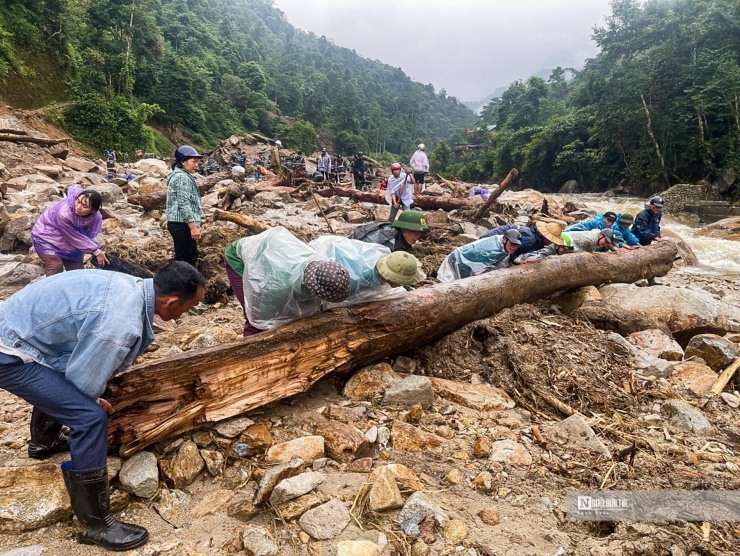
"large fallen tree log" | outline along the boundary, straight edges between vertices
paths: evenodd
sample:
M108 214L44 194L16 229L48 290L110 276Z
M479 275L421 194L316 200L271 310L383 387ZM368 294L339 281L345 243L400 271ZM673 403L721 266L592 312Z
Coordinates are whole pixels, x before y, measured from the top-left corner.
M165 180L161 180L155 184L143 186L135 194L128 197L128 201L132 204L141 206L147 211L164 209L166 204L167 186ZM219 182L231 178L231 172L221 172L204 177L199 175L195 176L197 187L201 195L205 194Z
M480 197L469 199L461 199L428 195L414 195L413 200L414 206L426 210L434 210L441 209L448 211L459 209L469 209L478 208L482 203ZM349 197L354 201L375 203L378 204L387 204L384 191L360 191L355 189L334 187L335 188L317 190L316 193L323 197L330 197L334 196Z
M611 282L633 282L642 278L663 276L671 269L677 250L673 242L667 241L633 251L605 254L577 254L554 257L538 262L413 291L397 299L327 312L246 339L138 365L111 381L107 397L116 409L110 421L111 446L120 446L120 454L127 456L153 443L203 424L218 421L307 390L322 377L334 371L347 372L428 343L473 321L489 317L506 308L576 287Z
M52 139L35 137L31 137L26 135L19 135L0 133L0 141L21 142L32 143L47 146L55 145L62 142L68 142L72 140L70 138Z

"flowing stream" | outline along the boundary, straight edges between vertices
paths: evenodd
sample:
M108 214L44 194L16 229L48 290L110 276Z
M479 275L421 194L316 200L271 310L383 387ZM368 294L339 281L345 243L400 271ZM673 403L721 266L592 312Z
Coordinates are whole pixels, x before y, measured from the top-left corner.
M681 236L692 249L701 263L701 267L686 267L685 272L702 273L715 273L725 275L740 274L740 242L716 238L696 236L701 227L692 226L676 219L669 213L664 212L661 224L662 228L673 232ZM645 207L646 199L631 197L606 197L596 194L578 194L576 195L554 195L558 202L571 201L577 204L584 204L590 209L602 214L610 210L617 213L629 213L635 216Z

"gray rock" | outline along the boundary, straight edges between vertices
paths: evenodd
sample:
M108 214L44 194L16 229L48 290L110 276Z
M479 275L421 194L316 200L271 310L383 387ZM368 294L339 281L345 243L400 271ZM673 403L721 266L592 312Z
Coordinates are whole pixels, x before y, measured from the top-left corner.
M213 476L218 476L222 474L223 469L224 457L221 452L212 450L201 450L200 454L204 460L209 474Z
M305 512L300 518L298 522L301 529L315 539L320 540L326 540L331 539L339 535L350 522L351 517L344 503L337 499L333 499L328 502Z
M721 334L740 331L740 309L716 299L711 293L701 291L660 286L642 288L629 284L610 284L599 289L606 303L617 306L621 312L643 311L648 307L650 317L657 322L666 325L673 333L678 342L682 344L697 334L708 333Z
M666 378L672 375L674 365L670 362L645 352L635 346L620 335L614 332L608 331L607 335L609 339L624 346L626 350L632 354L635 369L645 376L654 376L660 378Z
M119 475L119 479L124 490L132 494L141 498L150 498L157 494L159 486L159 476L157 460L156 456L150 452L143 451L136 454L123 463Z
M300 458L293 458L289 463L278 465L268 470L264 475L262 479L259 483L259 488L255 495L254 504L259 504L265 502L270 496L274 488L283 480L297 475L303 471L305 467L305 462Z
M575 414L552 426L551 430L551 434L564 442L569 447L578 450L584 450L593 453L598 454L610 459L611 455L609 450L597 436L581 415Z
M398 515L397 520L402 523L409 521L418 525L426 519L434 519L438 526L442 528L449 522L449 516L442 508L432 502L420 492L415 492L409 497Z
M310 492L326 480L326 476L322 473L309 471L281 481L273 490L270 496L270 503L274 505L292 500Z
M675 427L682 430L690 431L696 434L701 434L711 431L712 427L711 423L700 410L681 400L670 400L661 405L661 412L670 419L671 424Z
M684 356L684 351L678 343L659 329L650 329L633 333L628 336L627 340L646 353L653 356L670 361L681 361Z
M731 363L740 353L735 343L723 337L713 334L700 334L692 338L686 347L685 358L687 359L694 356L698 356L715 372L719 373Z
M241 533L241 539L244 547L244 551L250 556L274 556L280 553L280 548L268 531L262 527L252 526L247 526Z
M237 417L229 419L220 422L215 425L214 428L219 435L228 438L234 438L240 435L248 427L254 424L254 421L246 417Z
M86 188L100 193L104 203L111 204L123 200L124 196L122 190L118 185L111 183L104 183L106 184L94 185Z
M19 263L14 269L0 277L0 283L9 286L24 286L45 275L45 270L41 267L33 264L25 263Z
M409 407L418 403L424 408L428 408L432 406L434 401L434 392L431 381L426 377L416 375L412 375L402 380L386 389L383 398L383 404L390 405Z
M205 463L200 455L198 448L191 440L186 440L178 449L174 457L164 471L174 487L180 489L192 483L205 466Z

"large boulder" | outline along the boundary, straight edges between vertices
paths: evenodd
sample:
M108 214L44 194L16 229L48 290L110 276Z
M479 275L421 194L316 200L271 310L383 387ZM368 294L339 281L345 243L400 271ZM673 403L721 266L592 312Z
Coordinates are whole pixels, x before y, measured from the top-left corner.
M684 351L678 343L662 331L657 329L649 329L630 334L627 338L627 340L648 354L670 361L679 361L683 359Z
M729 217L715 222L705 226L696 234L699 236L704 236L730 240L740 240L740 217Z
M687 359L694 356L701 358L714 372L720 372L730 364L732 360L740 355L740 351L736 344L727 339L714 334L701 334L692 338L686 348L685 357Z
M66 165L75 170L81 172L98 173L102 173L103 169L94 162L90 160L79 157L73 156L67 156L65 160Z
M0 492L2 492L2 504L0 504L0 533L19 533L46 527L69 517L71 513L69 498L66 491L59 466L54 464L46 463L23 467L0 467Z
M678 249L678 260L673 262L675 266L699 266L699 261L696 255L689 245L677 234L668 230L662 229L661 232L661 236L665 238L670 238L675 241Z
M606 303L617 307L624 312L642 311L647 313L654 319L670 329L678 343L685 346L694 335L706 333L723 334L740 331L740 309L722 302L707 292L690 289L681 289L662 286L645 287L641 288L631 284L611 284L599 289Z
M156 174L162 176L166 176L171 170L171 169L166 162L161 160L148 158L137 161L134 165L135 168L144 172Z

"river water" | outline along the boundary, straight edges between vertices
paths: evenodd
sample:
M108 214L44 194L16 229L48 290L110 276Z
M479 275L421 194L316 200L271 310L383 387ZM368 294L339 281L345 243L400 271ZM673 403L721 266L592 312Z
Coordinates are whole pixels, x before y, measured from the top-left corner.
M702 228L689 225L664 212L661 224L662 228L673 232L681 236L692 249L701 263L700 267L686 267L685 272L719 274L725 275L732 274L740 275L740 242L715 238L700 237L695 234ZM557 202L571 201L577 204L582 203L598 213L603 213L610 210L617 213L629 213L635 216L644 208L646 200L642 198L630 197L606 197L596 194L580 194L576 195L554 195Z

